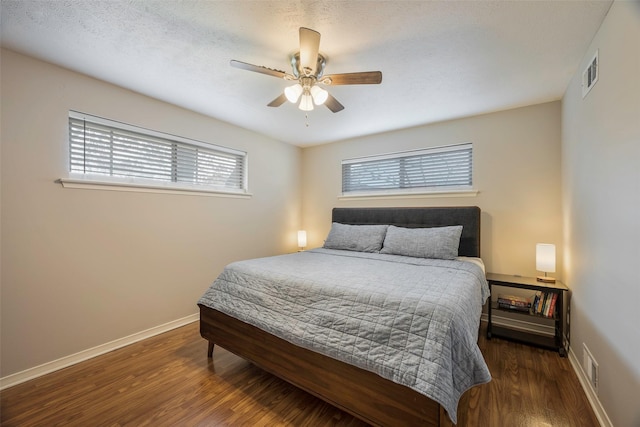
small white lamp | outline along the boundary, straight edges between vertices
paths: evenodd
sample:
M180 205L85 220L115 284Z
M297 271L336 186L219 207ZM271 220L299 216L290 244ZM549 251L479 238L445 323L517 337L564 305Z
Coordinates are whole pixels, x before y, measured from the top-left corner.
M543 244L536 244L536 270L544 272L544 276L538 276L537 280L542 282L551 283L555 283L556 279L552 277L548 277L546 273L552 273L556 271L556 252L554 244Z
M303 251L304 249L307 245L307 235L305 230L298 230L297 235L299 251Z

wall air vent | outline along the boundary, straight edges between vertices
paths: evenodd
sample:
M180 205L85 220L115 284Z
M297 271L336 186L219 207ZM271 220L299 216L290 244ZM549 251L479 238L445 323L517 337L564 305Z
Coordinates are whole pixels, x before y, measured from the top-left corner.
M582 97L585 98L588 93L598 80L599 76L599 67L598 50L596 50L595 54L583 72L582 77Z
M599 376L599 365L595 360L593 356L587 347L585 343L583 343L583 368L585 372L586 376L596 395L598 394Z

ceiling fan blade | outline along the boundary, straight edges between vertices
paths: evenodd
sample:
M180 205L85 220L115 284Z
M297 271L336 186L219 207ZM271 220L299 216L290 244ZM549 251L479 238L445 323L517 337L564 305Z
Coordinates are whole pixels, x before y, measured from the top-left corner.
M302 70L309 68L311 76L316 73L317 61L319 51L320 37L320 33L316 31L304 27L300 27L299 31L300 43L300 66Z
M280 78L285 78L286 74L284 71L268 68L263 66L259 66L239 61L235 60L231 60L229 64L233 67L264 74Z
M328 97L324 104L328 108L334 113L336 113L344 109L344 107L338 100L330 94L328 94Z
M364 84L380 84L382 80L382 73L379 71L371 71L369 72L362 72L338 74L327 75L318 80L323 83L333 85L341 85ZM331 83L324 83L329 79L331 79Z
M270 107L278 107L282 105L287 99L284 93L283 93L268 104L266 104Z

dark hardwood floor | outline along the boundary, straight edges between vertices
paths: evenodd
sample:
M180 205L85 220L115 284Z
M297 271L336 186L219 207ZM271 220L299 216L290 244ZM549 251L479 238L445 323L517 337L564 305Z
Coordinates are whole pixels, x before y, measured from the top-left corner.
M200 337L197 322L2 391L0 395L0 410L2 426L96 426L100 425L135 426L366 426L363 422L278 379L217 346L212 361L206 358L207 342ZM599 426L569 361L556 353L494 338L488 342L482 333L479 343L493 377L491 383L471 389L467 426L578 426L582 427Z

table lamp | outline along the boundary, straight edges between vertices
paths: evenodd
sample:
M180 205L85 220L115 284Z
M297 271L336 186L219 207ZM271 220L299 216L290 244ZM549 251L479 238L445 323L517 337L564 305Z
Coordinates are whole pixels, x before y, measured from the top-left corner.
M552 283L556 282L555 278L547 276L547 273L552 273L556 271L556 253L554 244L548 244L542 243L536 245L536 270L544 272L544 276L538 276L537 280L541 282Z
M304 249L307 245L307 238L306 231L304 230L299 230L297 235L299 251L303 251Z

